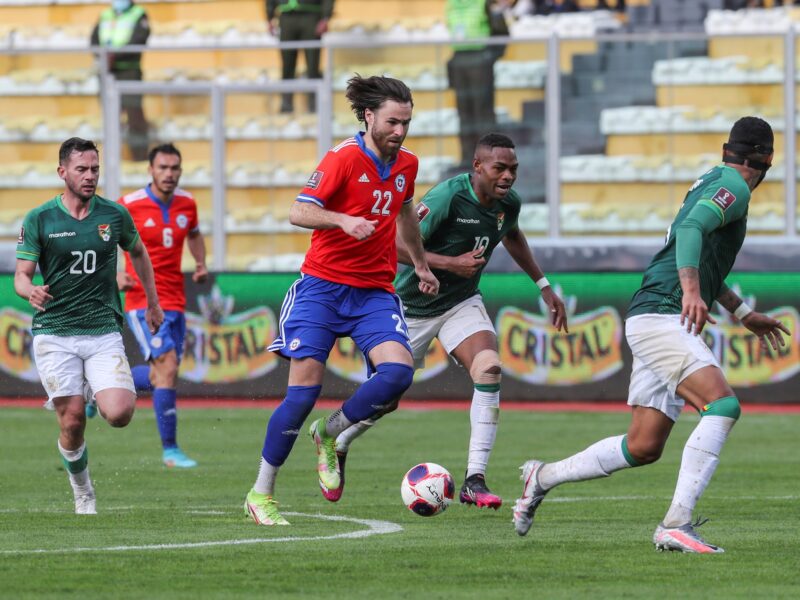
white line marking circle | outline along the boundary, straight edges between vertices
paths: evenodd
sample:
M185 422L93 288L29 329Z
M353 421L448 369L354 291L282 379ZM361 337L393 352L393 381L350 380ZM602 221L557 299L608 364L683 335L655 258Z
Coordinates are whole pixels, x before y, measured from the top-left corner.
M255 544L283 542L312 541L317 541L339 539L353 539L385 534L397 533L403 530L400 525L387 521L351 518L342 516L333 516L292 512L284 512L285 516L295 516L312 518L330 521L341 521L364 525L367 529L344 533L322 536L300 537L291 536L272 538L258 538L235 540L228 540L175 544L162 544L100 547L94 548L85 547L54 549L9 550L0 550L0 555L46 554L86 552L114 552L152 550L169 550Z

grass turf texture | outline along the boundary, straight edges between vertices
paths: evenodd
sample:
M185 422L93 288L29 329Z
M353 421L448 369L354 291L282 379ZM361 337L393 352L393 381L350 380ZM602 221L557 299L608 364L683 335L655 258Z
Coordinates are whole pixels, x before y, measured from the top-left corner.
M454 504L442 515L427 519L411 514L400 501L399 487L404 471L420 461L438 462L450 469L460 488L466 456L468 417L467 413L397 411L352 446L347 467L347 487L339 504L326 503L317 488L313 450L307 435L302 435L279 477L277 495L283 511L388 521L401 525L403 531L357 539L301 540L174 549L72 552L68 549L327 536L367 529L363 524L289 515L291 527L257 527L242 516L243 498L255 478L267 410L184 410L179 417L182 447L201 464L194 470L169 470L162 466L152 410L140 410L128 429L114 430L97 418L87 428L92 475L98 495L98 516L73 515L71 492L56 449L56 424L53 414L31 409L2 409L0 415L3 426L0 525L0 596L12 598L61 598L79 594L83 598L422 598L568 598L585 597L796 598L800 549L796 438L800 415L743 415L723 453L721 464L696 512L713 517L700 533L727 550L724 555L702 556L655 552L649 538L671 499L682 447L697 418L684 413L659 463L622 472L608 479L562 486L547 497L527 538L517 537L511 523L511 506L521 490L518 467L527 458L558 459L627 427L627 414L505 412L487 479L505 503L497 513Z

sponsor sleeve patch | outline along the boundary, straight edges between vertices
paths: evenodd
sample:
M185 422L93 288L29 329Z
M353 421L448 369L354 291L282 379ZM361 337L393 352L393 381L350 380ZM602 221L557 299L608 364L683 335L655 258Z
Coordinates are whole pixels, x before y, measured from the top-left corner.
M25 230L23 225L20 229L19 236L18 234L17 244L20 245L24 244Z
M721 186L716 192L711 199L718 206L724 211L730 207L736 200L736 196L727 189Z
M420 203L417 208L417 212L418 220L421 221L430 213L430 208L424 204Z
M317 189L320 184L322 179L324 175L324 172L319 170L315 170L310 177L306 185L307 188L312 189Z

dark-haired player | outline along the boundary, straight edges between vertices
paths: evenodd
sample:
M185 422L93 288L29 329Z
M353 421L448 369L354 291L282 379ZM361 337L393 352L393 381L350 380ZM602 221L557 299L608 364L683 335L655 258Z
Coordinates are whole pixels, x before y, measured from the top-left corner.
M182 169L182 156L173 144L162 144L151 149L148 154L151 183L123 197L119 201L130 213L154 265L156 287L166 316L157 333L152 334L144 324L146 300L142 286L136 275L129 254L126 254L125 271L119 273L117 279L121 291L125 292L125 309L129 325L149 366L138 366L133 369L134 382L138 390L153 389L153 405L162 446L162 461L168 467L191 468L197 465L196 461L185 454L177 444L177 377L183 350L186 326L184 278L180 267L185 242L196 264L192 278L197 284L206 281L208 274L205 262L206 252L204 239L199 227L196 201L191 194L179 186Z
M298 280L290 287L280 311L279 334L270 349L291 360L286 397L269 419L258 477L245 502L245 511L260 525L288 525L278 511L273 492L278 470L288 456L304 422L318 398L329 352L338 337L350 336L364 354L372 376L334 413L311 424L310 432L317 449L319 483L324 495L341 487L334 439L344 429L393 405L413 381L413 363L403 311L392 284L397 270L396 234L406 246L423 294L436 294L440 284L427 265L412 202L419 159L402 146L411 121L413 102L411 92L404 83L391 77L353 77L348 82L346 95L357 117L367 129L328 151L291 208L290 219L293 224L315 230Z
M98 149L92 141L71 137L60 146L58 173L65 183L64 192L26 214L16 248L15 291L36 310L32 322L33 352L37 369L48 396L47 407L56 411L60 428L58 447L72 487L76 514L96 514L96 498L88 467L88 453L84 436L86 424L84 382L88 381L102 415L112 427L125 427L133 417L136 395L121 335L123 318L116 278L118 245L129 252L133 266L142 282L145 296L144 326L154 332L161 324L164 314L159 306L151 261L128 212L124 207L95 195L100 171ZM42 286L32 283L38 263L43 281Z
M499 411L501 366L494 326L486 311L478 288L482 272L494 249L501 242L518 265L538 285L556 329L567 328L567 316L563 302L554 292L532 254L525 236L518 226L521 199L512 187L516 179L518 164L513 141L505 135L493 133L481 137L474 151L473 170L442 182L427 192L417 208L426 259L441 283L440 294L434 298L418 292L418 278L412 269L402 271L395 284L403 302L416 369L423 367L426 352L433 338L437 337L444 347L469 373L474 386L470 415L471 431L465 480L460 493L460 502L498 509L503 499L489 491L485 479L486 466L495 441ZM375 423L373 419L355 424L338 436L336 445L342 471L350 442ZM398 257L401 262L410 263L410 257L406 249L398 243Z
M704 541L694 529L701 523L692 523L693 511L716 469L724 442L740 415L740 405L716 359L699 335L707 322L715 323L708 310L715 300L734 315L766 345L776 348L784 343L782 333L790 334L782 323L747 306L725 283L746 235L746 220L751 193L764 178L773 160L773 131L768 123L757 117L743 117L732 126L728 142L723 145L722 163L701 176L690 189L666 236L666 244L655 256L645 271L640 289L634 295L626 319L626 337L634 358L627 404L632 405L632 418L627 434L607 438L568 458L550 464L531 459L522 466L523 494L516 502L513 521L518 535L528 534L535 512L547 492L559 484L608 476L617 470L652 463L659 459L675 421L687 401L702 417L684 447L676 489L669 510L654 532L653 541L657 549L699 553L723 553L722 548Z

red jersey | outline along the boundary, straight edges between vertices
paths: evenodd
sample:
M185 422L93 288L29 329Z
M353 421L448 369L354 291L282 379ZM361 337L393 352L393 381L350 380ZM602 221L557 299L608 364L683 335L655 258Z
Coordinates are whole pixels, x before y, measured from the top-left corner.
M170 203L166 206L152 193L149 185L123 197L119 201L130 213L150 257L155 275L155 282L160 304L163 310L172 310L183 311L185 307L184 279L181 268L184 241L189 232L198 231L198 222L196 202L191 194L180 188L176 188ZM134 287L125 293L125 311L147 308L147 303L145 293L132 265L129 254L125 253L125 269L136 281Z
M393 282L397 271L396 220L402 205L412 201L418 168L418 158L403 146L394 161L385 166L366 146L360 133L329 150L296 199L300 202L311 202L328 210L378 221L375 232L368 238L359 242L339 228L313 230L311 245L301 269L303 273L334 282L361 288L376 288L394 292Z

